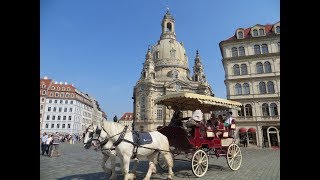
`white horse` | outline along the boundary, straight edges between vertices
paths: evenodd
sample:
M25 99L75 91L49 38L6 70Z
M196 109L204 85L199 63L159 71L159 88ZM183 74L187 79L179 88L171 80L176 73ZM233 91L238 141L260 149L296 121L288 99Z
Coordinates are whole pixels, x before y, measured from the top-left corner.
M93 135L101 132L97 131L97 126L95 126L92 124L90 124L86 129L85 134L84 141L83 139L84 147L84 148L88 149L92 146L93 146L97 149L100 149L103 155L103 160L102 158L101 166L105 173L110 174L111 174L110 178L108 179L116 179L115 163L116 157L116 152L112 142L110 141L97 143L97 141L93 140ZM137 163L138 165L138 159L135 159L132 173L136 173ZM111 165L111 169L107 168L106 166L106 162L107 162L110 157Z
M136 156L139 160L146 157L149 161L149 168L144 180L150 180L151 174L156 172L156 158L158 153L162 153L165 159L165 161L168 167L168 179L172 179L174 175L172 170L173 164L173 160L169 148L169 142L166 136L157 131L149 132L152 138L152 143L143 145L138 145L134 143L132 133L125 130L127 129L123 124L108 121L104 121L102 125L98 125L97 129L101 129L100 134L94 134L94 140L96 137L99 142L106 140L106 139L114 143L117 155L120 159L121 169L124 176L124 180L132 179L136 178L135 174L129 172L129 166L131 157Z

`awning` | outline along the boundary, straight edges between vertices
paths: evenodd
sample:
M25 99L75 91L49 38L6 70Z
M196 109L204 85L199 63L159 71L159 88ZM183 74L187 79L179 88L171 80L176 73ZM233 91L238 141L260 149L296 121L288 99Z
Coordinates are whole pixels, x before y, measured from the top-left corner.
M251 128L248 129L248 132L256 132L256 129L251 127Z
M243 127L239 129L239 132L242 133L247 132L247 129Z
M195 110L200 109L203 113L207 113L211 111L222 110L236 109L239 110L242 105L242 104L238 102L220 98L204 95L192 93L181 92L179 93L173 93L161 96L155 100L155 104L159 104L164 105L171 109L188 110L194 111Z

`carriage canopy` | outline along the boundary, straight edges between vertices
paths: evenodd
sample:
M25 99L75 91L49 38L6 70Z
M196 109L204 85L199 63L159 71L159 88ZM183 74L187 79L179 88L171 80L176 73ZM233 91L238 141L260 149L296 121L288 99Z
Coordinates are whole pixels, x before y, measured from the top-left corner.
M211 96L204 95L192 93L182 92L178 93L175 93L164 95L156 99L154 103L163 105L167 106L170 109L189 110L193 111L197 109L201 109L201 111L205 113L209 113L211 111L222 110L235 109L240 110L240 106L242 106L242 104L238 102Z

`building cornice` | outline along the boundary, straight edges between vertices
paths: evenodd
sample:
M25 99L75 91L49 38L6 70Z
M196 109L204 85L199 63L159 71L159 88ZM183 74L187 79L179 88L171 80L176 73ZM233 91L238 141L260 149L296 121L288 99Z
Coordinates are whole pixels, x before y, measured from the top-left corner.
M255 60L255 61L261 59L265 58L280 57L280 52L277 52L273 53L269 53L254 55L248 55L244 56L232 57L224 58L223 57L222 62L229 61L233 61L237 60L237 61L241 62L241 60L247 61L251 59L252 61Z

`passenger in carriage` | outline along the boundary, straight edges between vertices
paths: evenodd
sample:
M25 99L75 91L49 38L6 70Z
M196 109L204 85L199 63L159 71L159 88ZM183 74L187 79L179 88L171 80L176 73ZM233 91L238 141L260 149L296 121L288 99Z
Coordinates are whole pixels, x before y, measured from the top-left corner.
M215 126L216 128L216 137L220 137L221 138L224 131L225 131L225 127L223 121L222 123L219 117L217 120L217 125ZM222 119L222 116L221 117Z
M201 133L204 134L205 130L205 122L203 120L203 114L201 110L195 110L193 113L191 118L189 118L189 120L185 123L187 124L185 124L188 129L187 128L188 134L189 135L194 133L192 133L193 131L195 126L199 126L200 128Z
M229 131L229 137L234 137L234 129L231 129L231 124L235 124L235 120L232 116L232 112L227 112L226 115L226 119L224 123L225 126L227 131Z
M189 118L190 117L183 118L183 114L180 110L176 110L174 113L172 118L168 126L176 126L181 127L185 129L186 129L184 125L183 120L188 120Z

